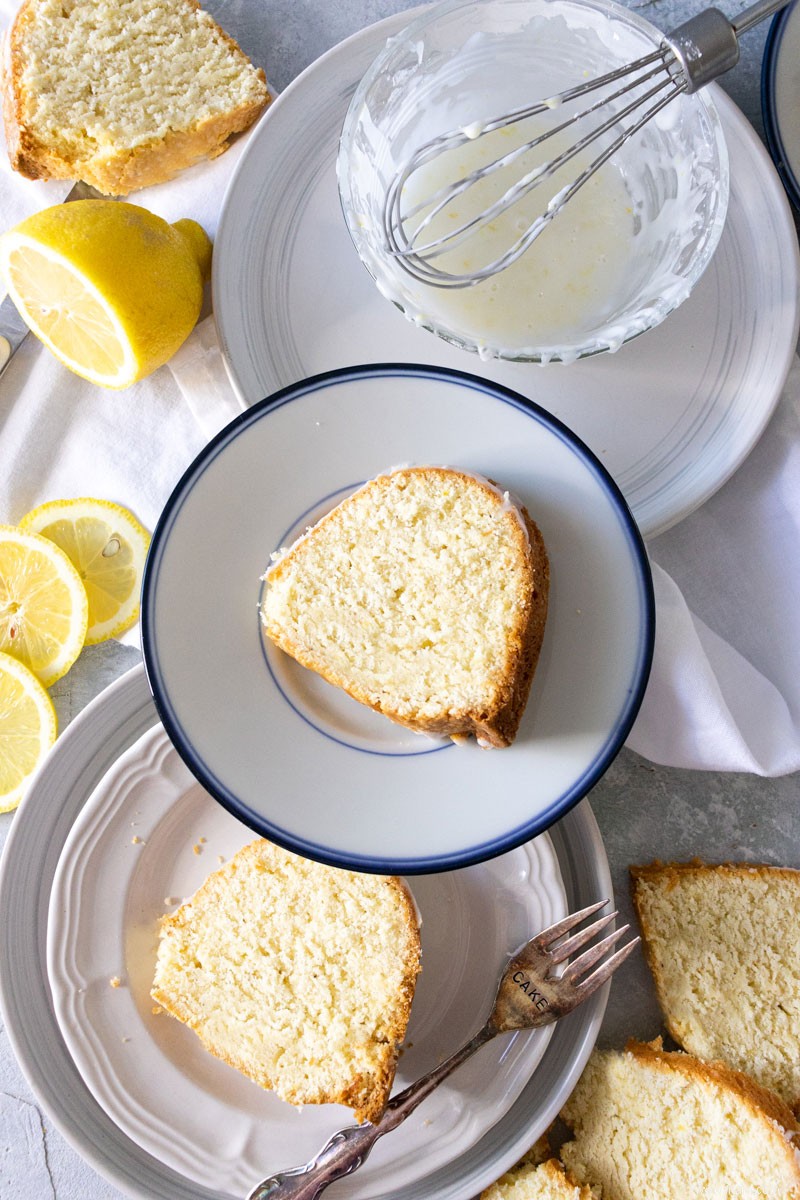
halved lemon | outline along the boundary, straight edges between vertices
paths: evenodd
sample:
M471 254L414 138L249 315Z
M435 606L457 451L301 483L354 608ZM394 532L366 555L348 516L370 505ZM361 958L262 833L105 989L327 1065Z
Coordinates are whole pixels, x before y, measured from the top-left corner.
M84 645L88 624L88 602L85 588L76 569L62 550L47 538L6 525L0 525L0 649L30 668L44 686L48 687L66 673L75 661Z
M16 807L22 798L32 775L40 765L55 741L57 732L56 714L48 694L36 677L27 667L9 655L0 652L0 812L6 812Z
M201 311L204 281L210 269L211 242L200 226L188 219L171 224L137 205L109 200L83 200L50 207L33 215L0 237L0 269L11 297L29 327L70 369L92 382L110 388L125 388L167 361L190 333Z
M151 536L129 510L110 501L85 497L47 502L28 513L20 524L20 529L45 536L62 549L76 569L87 592L89 611L86 644L92 644L119 636L138 620L142 574Z

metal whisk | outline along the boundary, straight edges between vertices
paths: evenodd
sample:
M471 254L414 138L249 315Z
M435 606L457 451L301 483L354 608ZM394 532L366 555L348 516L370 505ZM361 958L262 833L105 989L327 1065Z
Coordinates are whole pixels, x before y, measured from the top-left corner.
M488 279L517 261L546 227L602 165L680 93L694 93L739 62L739 36L787 5L790 0L760 0L731 21L717 9L709 8L681 25L653 52L604 75L523 108L437 136L419 147L396 173L386 193L383 215L385 245L401 267L416 280L442 288L464 288ZM403 211L404 191L414 175L445 152L532 117L553 113L565 105L608 88L613 88L544 133L490 161ZM435 261L483 228L607 134L611 140L568 186L562 187L506 251L476 270L460 274ZM575 127L575 142L549 160L524 173L494 202L445 233L434 235L431 226L438 214L481 181L513 164L555 135ZM579 124L595 114L597 122L582 134Z

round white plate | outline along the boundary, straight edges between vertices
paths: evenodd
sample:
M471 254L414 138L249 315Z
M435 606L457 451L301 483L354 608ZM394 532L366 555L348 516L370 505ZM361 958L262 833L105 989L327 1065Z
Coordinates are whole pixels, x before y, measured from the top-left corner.
M219 1193L182 1175L145 1150L109 1118L90 1092L63 1040L50 997L46 955L47 927L54 877L72 829L108 771L133 744L157 723L157 716L141 667L132 669L94 701L64 731L21 806L8 837L0 877L0 1009L13 1049L38 1099L59 1130L99 1173L136 1200L218 1200ZM555 1027L540 1064L514 1104L487 1133L449 1166L429 1171L415 1184L395 1188L391 1179L377 1182L371 1200L461 1200L476 1194L517 1159L537 1134L548 1126L574 1086L595 1041L608 994L608 986ZM549 832L571 911L612 895L608 864L597 827L587 802L582 802ZM136 812L129 812L119 829L120 849L142 868L147 845L134 845ZM210 837L207 851L189 866L203 872L216 863ZM107 999L126 1001L126 988L113 989L103 977L97 987ZM152 881L156 905L167 865L160 860ZM208 837L208 825L186 830L186 846L199 834ZM477 901L488 912L495 896ZM511 882L504 878L499 885L505 895ZM465 958L471 956L471 946L464 945Z
M616 755L637 713L650 667L654 631L651 575L639 534L617 489L599 463L570 432L533 404L478 377L411 365L352 368L302 382L247 410L201 452L168 500L152 541L143 581L142 640L146 670L163 723L194 775L226 808L256 831L308 857L350 868L408 874L455 868L502 853L542 832L590 789ZM263 637L258 608L262 578L272 553L293 539L360 483L398 462L445 463L486 475L523 502L541 530L550 560L551 592L544 642L528 705L513 746L496 751L423 737L366 708L277 650Z
M762 72L762 110L768 146L787 191L796 208L800 211L800 7L794 3L774 17L765 44Z
M413 326L380 296L351 243L340 208L335 175L338 138L353 89L387 37L409 21L407 12L358 33L316 61L278 98L254 132L227 190L215 243L213 275L214 308L221 345L233 383L246 405L315 372L357 363L387 361L429 362L474 372L512 388L547 408L577 433L602 460L622 490L645 537L662 532L702 504L739 466L760 436L779 397L797 344L799 283L797 237L785 195L770 158L751 126L718 86L712 85L730 151L731 193L727 223L714 259L690 299L657 328L612 354L566 366L486 363Z
M210 872L252 839L252 833L229 815L195 782L160 726L156 726L120 757L88 801L64 846L51 891L48 930L48 972L56 1017L67 1045L89 1089L120 1129L148 1152L189 1179L240 1197L267 1173L307 1161L335 1130L354 1123L351 1111L335 1105L295 1109L207 1053L191 1030L155 1008L149 994L155 968L158 918L196 890ZM489 1012L501 966L528 937L567 915L556 855L546 834L504 856L459 872L415 877L410 885L421 917L423 964L396 1081L397 1091L434 1067L474 1033ZM393 1187L411 1186L432 1171L448 1167L486 1133L513 1105L541 1060L553 1029L549 1028L497 1039L447 1082L391 1137L380 1141L365 1166L346 1186L346 1195L363 1200L391 1178Z

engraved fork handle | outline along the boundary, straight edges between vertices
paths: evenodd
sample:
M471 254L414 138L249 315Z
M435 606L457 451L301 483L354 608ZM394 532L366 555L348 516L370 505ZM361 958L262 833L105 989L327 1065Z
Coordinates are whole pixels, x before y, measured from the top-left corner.
M362 1165L377 1140L403 1123L422 1101L461 1064L500 1031L491 1019L475 1035L449 1058L390 1100L382 1116L377 1122L351 1126L334 1134L314 1158L308 1164L276 1173L257 1185L248 1195L247 1200L314 1200L334 1181L352 1173Z

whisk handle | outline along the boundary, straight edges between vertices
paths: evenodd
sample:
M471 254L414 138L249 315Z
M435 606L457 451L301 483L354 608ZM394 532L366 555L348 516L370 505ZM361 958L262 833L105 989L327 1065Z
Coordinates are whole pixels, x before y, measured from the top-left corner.
M790 0L759 0L731 20L716 8L708 8L679 26L666 40L677 60L677 64L684 78L686 92L693 93L736 65L739 59L739 37L765 19L786 6Z
M739 47L736 32L728 19L717 8L707 8L675 29L666 40L673 52L684 77L686 92L693 93L736 65L739 59Z
M732 26L738 36L746 32L764 20L787 6L790 0L756 0L758 1L730 20Z

